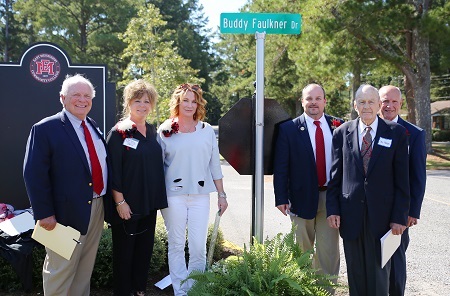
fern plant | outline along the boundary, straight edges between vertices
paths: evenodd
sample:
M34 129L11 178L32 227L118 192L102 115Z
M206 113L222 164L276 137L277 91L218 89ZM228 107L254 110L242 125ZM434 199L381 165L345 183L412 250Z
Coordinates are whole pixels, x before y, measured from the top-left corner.
M267 239L263 244L256 242L247 250L246 246L242 255L225 259L218 262L205 272L195 271L190 274L188 278L196 281L187 295L250 295L254 296L291 295L309 295L313 296L330 295L324 288L334 286L330 276L318 274L312 267L311 252L302 252L295 240L294 228L286 235L279 234L271 240Z

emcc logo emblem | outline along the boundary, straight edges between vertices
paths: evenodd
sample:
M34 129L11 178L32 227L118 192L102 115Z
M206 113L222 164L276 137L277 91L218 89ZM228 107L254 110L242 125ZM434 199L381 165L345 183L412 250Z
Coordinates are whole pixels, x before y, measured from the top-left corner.
M39 54L32 59L30 63L30 71L32 76L38 81L44 83L49 83L55 80L59 76L60 72L60 63L55 57L51 55L46 53L41 53L43 54Z

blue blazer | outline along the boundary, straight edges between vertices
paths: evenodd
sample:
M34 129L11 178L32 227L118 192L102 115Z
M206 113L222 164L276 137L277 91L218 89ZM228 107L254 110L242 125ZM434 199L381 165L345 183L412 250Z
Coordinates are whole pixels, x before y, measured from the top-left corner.
M409 216L416 218L420 218L420 212L425 192L426 182L426 156L427 158L425 139L425 131L422 129L398 117L398 121L397 123L405 127L409 146L409 168L410 190L410 195L411 199L410 203Z
M318 180L314 153L307 127L304 113L302 115L292 120L282 123L279 127L275 148L273 176L273 182L275 197L275 206L291 203L291 212L304 219L311 219L315 218L317 214L319 193L318 188ZM343 121L325 114L331 133L336 125L340 125ZM332 124L337 122L339 124Z
M343 239L353 240L359 237L365 220L368 224L370 229L375 238L381 238L390 228L390 222L406 225L408 216L410 196L409 191L409 172L408 149L406 131L401 125L378 118L378 125L373 147L372 155L368 165L367 177L364 173L363 163L359 148L358 129L359 118L345 123L335 130L333 137L333 145L331 179L328 184L327 197L327 216L334 215L340 215L340 234Z
M85 153L77 135L70 121L63 111L46 118L35 124L32 128L28 139L24 163L24 178L28 196L33 210L35 221L54 215L58 223L77 229L82 235L86 234L89 224L93 193L91 172ZM106 144L95 122L87 117L87 122L93 126L106 148Z

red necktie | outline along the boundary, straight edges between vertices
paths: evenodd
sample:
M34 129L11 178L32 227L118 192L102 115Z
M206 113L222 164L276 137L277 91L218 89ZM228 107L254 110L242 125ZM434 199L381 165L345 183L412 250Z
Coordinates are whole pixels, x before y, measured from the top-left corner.
M85 123L85 121L82 121L82 125L88 149L91 166L92 175L94 192L100 195L102 191L104 186L103 182L103 178L102 169L98 158L92 138L92 137Z
M370 133L371 129L370 125L366 128L366 134L364 135L361 147L361 152L363 159L363 165L365 174L367 174L368 165L371 157L372 151L372 137Z
M320 126L320 121L313 121L316 126L315 140L316 144L316 164L318 180L318 186L323 186L326 182L327 178L326 177L326 170L325 153L325 149L323 132Z

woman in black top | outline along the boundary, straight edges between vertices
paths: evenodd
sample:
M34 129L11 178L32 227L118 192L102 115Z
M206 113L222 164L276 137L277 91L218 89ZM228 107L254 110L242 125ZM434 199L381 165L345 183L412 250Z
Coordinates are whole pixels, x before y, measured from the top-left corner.
M145 291L153 248L157 210L167 207L167 203L162 158L162 150L156 139L156 130L154 126L146 122L147 115L155 108L157 93L153 86L141 79L130 83L124 89L123 101L124 110L122 119L112 128L107 137L108 151L108 156L112 170L111 185L113 197L110 201L109 213L105 214L105 220L111 224L113 247L113 263L114 295L144 295Z

